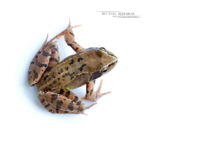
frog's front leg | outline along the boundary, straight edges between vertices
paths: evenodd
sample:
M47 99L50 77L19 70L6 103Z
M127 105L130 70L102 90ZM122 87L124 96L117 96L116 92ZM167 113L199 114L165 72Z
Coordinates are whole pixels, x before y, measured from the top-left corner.
M75 113L73 114L83 113L84 110L89 108L95 104L97 103L94 103L87 107L84 107L84 105L81 100L75 94L68 90L65 90L61 89L58 93L47 91L49 92L45 92L41 91L39 93L39 97L40 101L45 108L50 112L55 113Z
M108 94L111 92L100 93L103 81L102 79L101 81L97 91L95 93L94 90L95 80L94 80L92 81L91 81L87 83L86 84L86 96L82 99L86 99L92 101L96 101L96 100L104 95Z
M76 42L75 41L75 37L73 33L71 24L69 21L69 24L67 28L66 29L64 36L65 40L67 44L68 45L77 53L78 53L84 49Z

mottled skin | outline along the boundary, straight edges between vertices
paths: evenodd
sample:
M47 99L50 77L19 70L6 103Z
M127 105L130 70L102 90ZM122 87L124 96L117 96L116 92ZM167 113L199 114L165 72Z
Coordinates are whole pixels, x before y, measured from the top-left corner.
M45 108L49 111L53 113L81 113L95 104L95 102L86 108L82 102L82 99L86 99L91 101L95 101L99 97L103 96L103 95L109 93L100 93L102 82L96 92L93 91L95 80L112 69L117 62L117 57L103 47L99 48L93 48L83 49L79 44L75 42L74 35L72 31L72 27L70 24L67 28L49 41L46 39L38 53L34 57L30 65L28 75L29 85L36 85L38 89L38 93L40 101ZM75 50L77 54L72 55L59 62L59 57L58 50L56 44L56 39L60 38L63 34L67 44ZM80 98L70 91L68 90L82 86L82 85L86 84L86 97Z

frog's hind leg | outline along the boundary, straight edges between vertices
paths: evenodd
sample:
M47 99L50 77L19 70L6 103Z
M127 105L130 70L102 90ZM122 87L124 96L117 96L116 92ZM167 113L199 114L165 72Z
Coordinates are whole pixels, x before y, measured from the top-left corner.
M72 28L70 21L69 24L67 28L66 29L64 37L67 44L68 45L77 53L83 50L83 48L76 42L75 41L75 37L72 30L73 27L79 27L77 26L73 26Z
M89 105L91 106L85 107L81 100L75 94L68 90L61 89L58 93L50 92L46 92L40 91L39 93L39 97L40 101L45 108L50 112L55 113L72 113L74 114L83 113L83 110L87 109L94 105L96 103Z
M49 37L47 37L39 51L37 53L32 60L29 67L28 74L28 80L30 85L34 85L38 82L42 75L44 73L48 66L50 58L51 58L51 48L53 48L55 44L53 43L47 43L47 38Z
M103 81L102 79L101 81L97 91L95 93L94 90L95 80L94 80L92 81L91 81L87 83L86 84L86 96L82 99L86 99L91 101L95 101L99 98L105 95L110 93L111 92L100 93Z
M60 94L52 92L46 92L40 91L39 93L39 97L40 101L45 108L49 111L53 113L80 113L84 108L83 104L79 101L77 100L71 99L67 97L62 94Z
M28 76L28 80L30 85L35 85L40 79L44 72L48 71L59 62L59 55L56 43L56 39L58 39L62 36L63 36L66 30L64 30L58 34L53 38L49 41L47 41L48 37L48 35L42 46L35 56L34 57L29 67Z
M49 61L48 67L47 67L46 71L50 71L52 68L53 67L57 64L58 64L60 59L58 50L57 46L57 45L53 47L55 48L51 48L51 57Z

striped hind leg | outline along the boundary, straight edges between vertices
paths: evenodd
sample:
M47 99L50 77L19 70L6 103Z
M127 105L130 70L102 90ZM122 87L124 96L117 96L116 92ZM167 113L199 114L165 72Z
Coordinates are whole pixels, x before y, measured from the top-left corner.
M39 94L39 98L41 103L49 112L56 113L71 113L76 114L83 113L84 110L89 108L93 106L93 105L97 103L94 103L87 107L84 107L84 105L81 100L75 94L68 90L65 90L61 89L58 93L52 92L46 92L40 91Z
M38 82L44 73L44 72L48 71L55 65L59 62L59 57L57 49L56 41L55 40L60 38L60 37L64 35L65 30L64 30L49 41L47 41L48 37L47 35L46 40L45 40L42 46L36 54L32 60L29 67L28 74L28 80L29 84L33 86L34 85Z

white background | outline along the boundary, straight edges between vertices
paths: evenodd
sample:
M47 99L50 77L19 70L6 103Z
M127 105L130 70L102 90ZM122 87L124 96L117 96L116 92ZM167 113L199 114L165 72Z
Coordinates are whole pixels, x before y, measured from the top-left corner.
M1 80L0 115L0 146L34 146L49 146L54 147L58 146L95 147L131 146L144 147L202 147L220 147L220 2L211 0L191 0L177 1L173 0L163 1L156 0L152 1L101 1L96 0L90 1L40 1L10 1L0 2L0 38L1 42L0 49ZM30 61L41 45L48 33L51 38L67 26L70 17L73 25L83 24L74 30L76 41L84 47L98 47L103 46L118 56L118 64L113 71L102 77L104 81L102 91L112 91L112 93L100 99L97 105L86 111L87 115L65 115L51 114L44 109L38 101L36 88L27 85L27 72ZM141 18L114 18L110 16L103 16L98 11L118 11L133 12ZM62 59L74 52L63 43L61 38L59 51ZM85 93L85 86L74 90L82 97Z

